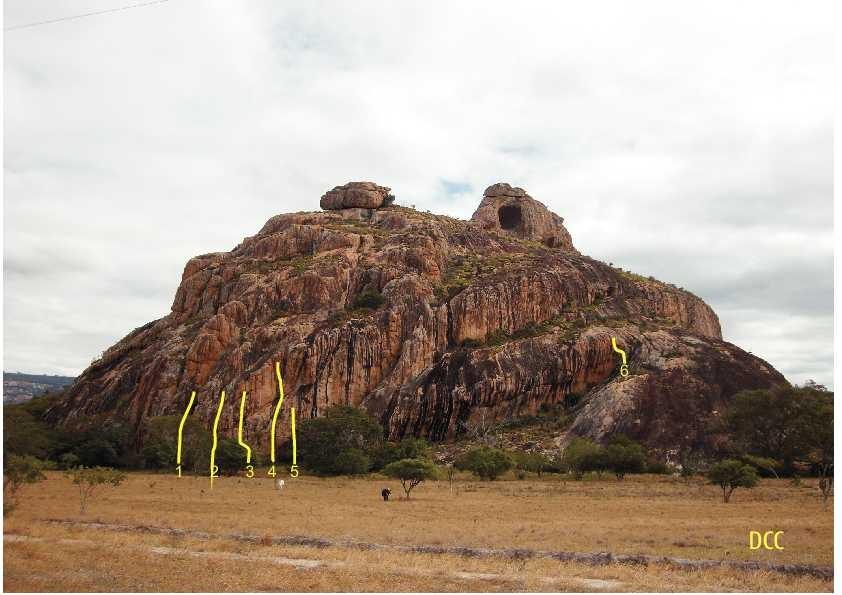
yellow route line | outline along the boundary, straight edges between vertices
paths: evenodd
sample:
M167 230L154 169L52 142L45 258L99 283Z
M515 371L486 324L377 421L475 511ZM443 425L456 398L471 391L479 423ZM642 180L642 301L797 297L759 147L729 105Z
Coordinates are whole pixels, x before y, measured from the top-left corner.
M215 453L217 446L218 439L217 438L217 432L219 420L222 412L225 395L225 391L222 391L216 415L213 426L212 435L213 440L210 458L210 467L211 487L213 483L215 464Z
M238 444L246 450L246 460L247 464L250 464L251 458L251 449L243 440L243 430L244 410L247 394L245 389L242 394L239 413L240 415L238 429Z
M627 361L626 360L626 352L623 350L617 347L616 341L615 337L612 336L611 338L613 350L621 355L622 359L623 365L626 365Z
M275 464L275 438L277 418L281 408L284 398L283 382L281 375L279 362L276 362L275 366L276 376L278 380L279 392L279 400L275 408L271 424L270 447L270 453L271 463Z
M196 393L197 392L193 391L186 409L181 419L178 430L177 455L177 465L180 466L181 462L182 442L183 430L186 420L191 409L195 399Z
M296 467L297 461L297 454L296 435L295 412L295 408L291 408L291 428L292 450L292 465Z

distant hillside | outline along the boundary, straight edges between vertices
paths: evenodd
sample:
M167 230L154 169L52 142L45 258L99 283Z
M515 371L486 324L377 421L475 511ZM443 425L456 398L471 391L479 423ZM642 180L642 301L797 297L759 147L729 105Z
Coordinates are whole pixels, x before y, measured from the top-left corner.
M55 375L45 375L18 373L11 373L3 372L3 403L11 404L24 402L47 391L56 391L71 384L75 378Z

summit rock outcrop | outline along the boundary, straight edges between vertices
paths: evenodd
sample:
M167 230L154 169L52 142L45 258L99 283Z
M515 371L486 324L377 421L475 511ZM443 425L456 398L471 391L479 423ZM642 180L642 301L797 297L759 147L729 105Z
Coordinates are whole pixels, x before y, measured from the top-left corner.
M350 182L344 185L335 187L322 196L320 202L321 209L334 210L353 208L375 209L384 206L389 196L390 188L381 186L371 182Z
M191 414L211 426L221 390L233 395L247 390L245 437L250 444L265 444L277 391L274 366L279 361L288 401L302 419L321 415L332 403L361 406L380 421L391 439L412 435L441 441L458 437L475 419L508 420L532 415L550 406L563 408L572 425L559 431L559 443L576 434L602 439L619 430L657 449L705 448L709 441L705 427L739 390L769 387L786 381L770 364L722 340L718 317L700 298L673 285L627 272L578 253L561 219L521 189L498 183L488 188L471 222L382 203L390 189L367 183L339 186L322 197L323 212L279 214L230 251L200 255L187 262L169 314L130 332L84 371L47 415L62 424L83 424L93 418L123 419L141 440L143 422L150 417L181 414L192 390L199 394ZM236 398L224 403L220 424L222 435L235 436L239 412ZM622 378L612 336L628 353L630 375ZM288 433L288 424L278 423L280 438Z
M473 215L471 220L486 230L493 230L513 235L517 237L539 241L551 248L555 247L572 250L573 246L571 237L563 224L563 218L549 211L546 206L531 197L521 188L513 187L506 183L496 183L485 190L482 201Z

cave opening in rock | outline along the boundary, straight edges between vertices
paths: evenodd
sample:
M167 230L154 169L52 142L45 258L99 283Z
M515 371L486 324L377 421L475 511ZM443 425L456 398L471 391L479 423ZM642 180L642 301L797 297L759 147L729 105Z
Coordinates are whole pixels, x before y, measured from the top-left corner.
M498 216L501 228L507 230L513 230L519 228L522 222L522 214L519 206L511 205L505 205L500 208L498 212Z

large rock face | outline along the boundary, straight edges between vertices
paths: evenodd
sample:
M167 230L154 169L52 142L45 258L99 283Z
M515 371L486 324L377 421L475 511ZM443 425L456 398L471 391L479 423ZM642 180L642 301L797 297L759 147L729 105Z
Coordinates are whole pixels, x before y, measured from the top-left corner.
M199 392L193 414L211 425L221 389L234 396L248 390L246 436L250 443L265 444L277 390L273 362L280 361L287 397L301 418L317 416L333 403L360 405L381 421L392 439L411 434L440 440L454 437L479 416L501 420L534 414L544 405L578 402L570 432L600 438L621 430L659 449L705 446L705 424L740 390L786 382L769 364L722 340L717 316L700 298L671 285L628 273L577 253L560 218L520 190L501 183L489 188L471 223L391 205L373 211L365 207L276 216L231 251L196 256L187 263L169 315L135 330L109 349L80 376L49 416L69 425L99 414L127 421L138 431L147 416L180 415L192 390ZM224 436L236 434L239 399L226 399L220 424ZM618 376L619 361L610 344L613 335L629 356L630 376ZM287 434L289 425L281 422L279 434ZM348 204L348 188L338 202Z

